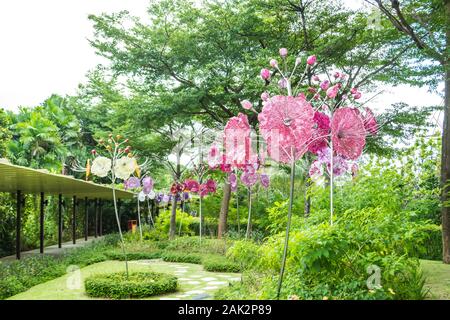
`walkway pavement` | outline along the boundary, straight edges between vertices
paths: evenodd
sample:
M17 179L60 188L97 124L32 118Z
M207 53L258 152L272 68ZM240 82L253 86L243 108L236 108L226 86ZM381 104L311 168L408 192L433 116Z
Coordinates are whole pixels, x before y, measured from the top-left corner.
M89 237L87 241L83 238L77 239L75 244L71 241L62 243L62 248L58 248L58 244L50 246L44 248L44 254L50 255L54 255L56 256L61 254L68 250L76 248L82 247L94 241L101 239L103 237ZM21 259L29 256L33 256L40 255L39 248L33 250L21 252ZM16 255L12 255L0 258L1 263L2 262L16 260Z

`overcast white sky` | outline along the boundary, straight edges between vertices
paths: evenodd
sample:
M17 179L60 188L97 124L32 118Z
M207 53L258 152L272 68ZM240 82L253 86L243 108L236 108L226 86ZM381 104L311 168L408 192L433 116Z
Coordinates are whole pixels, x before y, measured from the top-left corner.
M86 72L104 61L100 57L96 56L94 50L86 40L92 36L92 25L87 18L88 14L98 14L102 12L116 12L122 10L128 10L135 16L146 17L145 11L149 0L12 0L0 2L0 106L7 109L14 110L19 106L34 106L39 104L52 93L64 94L75 94L78 84L85 81ZM395 102L403 101L410 104L423 105L440 104L442 99L436 95L430 94L424 89L401 87L394 90L390 90L374 101L375 106L380 108ZM362 0L346 0L351 7L359 6Z

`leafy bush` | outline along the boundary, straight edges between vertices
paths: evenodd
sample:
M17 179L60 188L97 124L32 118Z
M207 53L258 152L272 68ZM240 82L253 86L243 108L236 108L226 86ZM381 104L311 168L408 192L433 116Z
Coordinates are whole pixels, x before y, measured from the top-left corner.
M198 254L191 253L177 252L171 251L169 252L164 252L161 257L164 261L171 262L191 263L196 264L201 264L202 262L202 256Z
M423 244L433 226L424 221L415 221L413 213L397 213L383 208L368 208L363 210L348 210L340 215L332 227L327 221L305 222L291 232L288 257L282 293L283 299L295 294L301 299L397 299L423 299L423 280L417 259L411 257ZM227 252L230 258L257 269L263 277L258 285L262 288L258 291L245 288L246 284L237 285L221 295L230 297L234 291L236 299L244 298L239 294L246 293L246 298L261 299L272 299L276 297L277 280L283 251L284 233L269 238L265 244L258 247L251 243L238 242ZM376 278L380 285L368 287L368 280L372 279L375 271L379 272ZM254 295L249 297L249 291Z
M206 271L215 272L240 272L241 269L239 264L233 262L229 260L222 256L209 256L211 257L207 257L202 260L202 264L204 268Z
M257 269L260 262L261 257L260 246L254 242L247 240L243 240L239 241L235 241L232 247L229 248L226 255L228 258L241 266L240 269Z
M177 289L177 278L173 276L162 273L150 272L140 272L130 273L128 279L125 272L118 273L93 275L85 280L85 286L86 292L89 296L115 299L134 298L143 298L155 295L176 291Z

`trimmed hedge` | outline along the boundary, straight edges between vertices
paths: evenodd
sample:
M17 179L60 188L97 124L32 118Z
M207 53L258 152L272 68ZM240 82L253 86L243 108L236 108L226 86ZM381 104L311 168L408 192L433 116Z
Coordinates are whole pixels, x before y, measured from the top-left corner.
M156 259L161 258L162 252L158 251L153 251L151 252L127 252L126 254L127 258L129 261L134 260L143 260ZM125 257L122 252L115 251L111 251L106 253L106 255L109 259L114 260L124 261Z
M202 262L202 256L198 254L197 254L178 252L170 251L172 252L167 252L163 253L161 257L163 261L170 262L177 262L186 263L201 264Z
M202 263L204 268L206 271L217 272L225 272L236 273L242 271L239 269L241 269L239 265L231 261L230 261L223 257L209 257L204 259L203 259Z
M177 278L168 274L153 272L138 272L130 273L128 279L125 272L117 272L119 273L101 274L88 277L85 281L85 288L87 295L94 297L98 297L114 299L139 298L143 298L170 292L176 291L178 285Z

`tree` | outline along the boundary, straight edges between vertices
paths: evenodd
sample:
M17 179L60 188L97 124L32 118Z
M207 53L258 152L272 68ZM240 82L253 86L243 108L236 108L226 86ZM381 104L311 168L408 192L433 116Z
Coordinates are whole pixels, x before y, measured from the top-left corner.
M241 0L217 1L205 2L200 8L187 0L173 1L158 1L148 8L150 23L144 23L125 12L88 17L94 22L95 35L91 42L98 54L108 59L112 63L108 69L114 77L123 77L127 80L126 85L140 105L139 117L151 109L154 115L175 120L190 118L201 120L206 124L223 125L231 117L243 111L239 102L245 99L255 102L255 110L261 111L260 93L269 88L258 76L262 66L267 65L281 47L286 47L292 60L298 55L304 59L311 54L318 54L320 63L308 71L307 78L311 79L314 74L331 74L336 69L343 70L348 76L345 92L354 87L373 86L378 81L397 80L407 61L404 55L413 46L401 40L395 29L379 31L368 28L368 20L365 13L357 13L348 9L338 0L322 2L318 1ZM371 142L376 151L385 151L390 147L381 138ZM258 132L258 122L255 114L248 112L250 125ZM224 199L221 212L227 209L229 200ZM272 95L278 93L276 86L270 86ZM300 76L293 80L294 86L298 83ZM305 201L306 216L309 207ZM152 105L156 101L159 111ZM228 215L222 214L224 220Z
M7 114L4 110L0 108L0 158L1 158L6 156L6 151L7 145L9 141L11 138L11 133L9 129L9 125L10 123L9 118Z
M364 0L372 5L376 6L398 32L404 36L404 41L408 41L417 49L413 51L414 57L423 66L419 69L423 76L435 76L429 83L435 86L437 81L444 80L444 111L442 137L441 172L442 202L448 201L450 170L450 54L450 0L408 0L401 3L397 0ZM444 204L441 211L442 218L443 262L449 264L450 260L450 208ZM413 77L416 73L412 71L405 76Z

